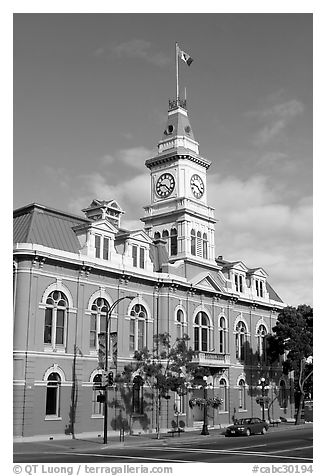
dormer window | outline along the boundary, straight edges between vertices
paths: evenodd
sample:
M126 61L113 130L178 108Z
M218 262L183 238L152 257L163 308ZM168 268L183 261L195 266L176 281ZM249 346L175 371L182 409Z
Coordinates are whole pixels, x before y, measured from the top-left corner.
M145 250L143 247L139 247L135 245L133 245L132 248L132 255L133 265L134 267L138 267L144 269L145 267Z
M110 259L109 258L109 238L98 234L95 234L95 257L98 258L106 260Z
M256 292L257 296L259 297L263 297L263 282L264 281L256 279L258 280L255 280Z
M243 291L243 276L239 274L235 274L234 276L235 280L235 286L236 292L238 292L242 293Z

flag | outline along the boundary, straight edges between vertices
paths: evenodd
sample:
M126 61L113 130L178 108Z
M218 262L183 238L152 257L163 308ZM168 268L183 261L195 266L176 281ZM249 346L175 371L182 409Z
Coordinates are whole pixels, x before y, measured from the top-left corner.
M183 51L178 47L178 55L189 67L193 61L193 58L190 57L190 55Z

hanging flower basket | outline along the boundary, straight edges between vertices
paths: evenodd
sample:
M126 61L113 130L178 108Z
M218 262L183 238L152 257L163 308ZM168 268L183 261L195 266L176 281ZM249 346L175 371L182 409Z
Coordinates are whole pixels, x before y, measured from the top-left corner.
M196 405L200 407L209 406L216 409L218 408L222 405L223 401L221 398L216 396L217 397L210 398L204 399L206 398L193 398L189 400L189 404L190 408L192 408Z

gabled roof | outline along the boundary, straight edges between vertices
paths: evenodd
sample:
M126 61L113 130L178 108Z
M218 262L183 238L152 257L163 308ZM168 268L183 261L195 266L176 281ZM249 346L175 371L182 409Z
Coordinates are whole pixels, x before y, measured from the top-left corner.
M224 277L221 273L218 274L217 279L214 277L208 272L203 272L191 279L191 284L196 287L204 288L205 289L214 292L219 292L223 291L224 287L225 287L226 281Z
M34 203L18 209L14 211L13 238L14 243L33 243L42 245L48 247L77 253L80 247L77 237L72 228L81 224L90 223L87 219L63 212L38 204Z

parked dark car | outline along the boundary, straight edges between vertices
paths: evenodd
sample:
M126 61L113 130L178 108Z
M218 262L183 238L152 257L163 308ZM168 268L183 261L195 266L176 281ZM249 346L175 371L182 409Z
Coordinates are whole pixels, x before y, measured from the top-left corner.
M232 436L243 435L249 436L256 433L265 434L267 431L269 426L267 422L262 420L259 418L246 418L240 419L235 421L233 425L227 427L225 434L226 437Z

